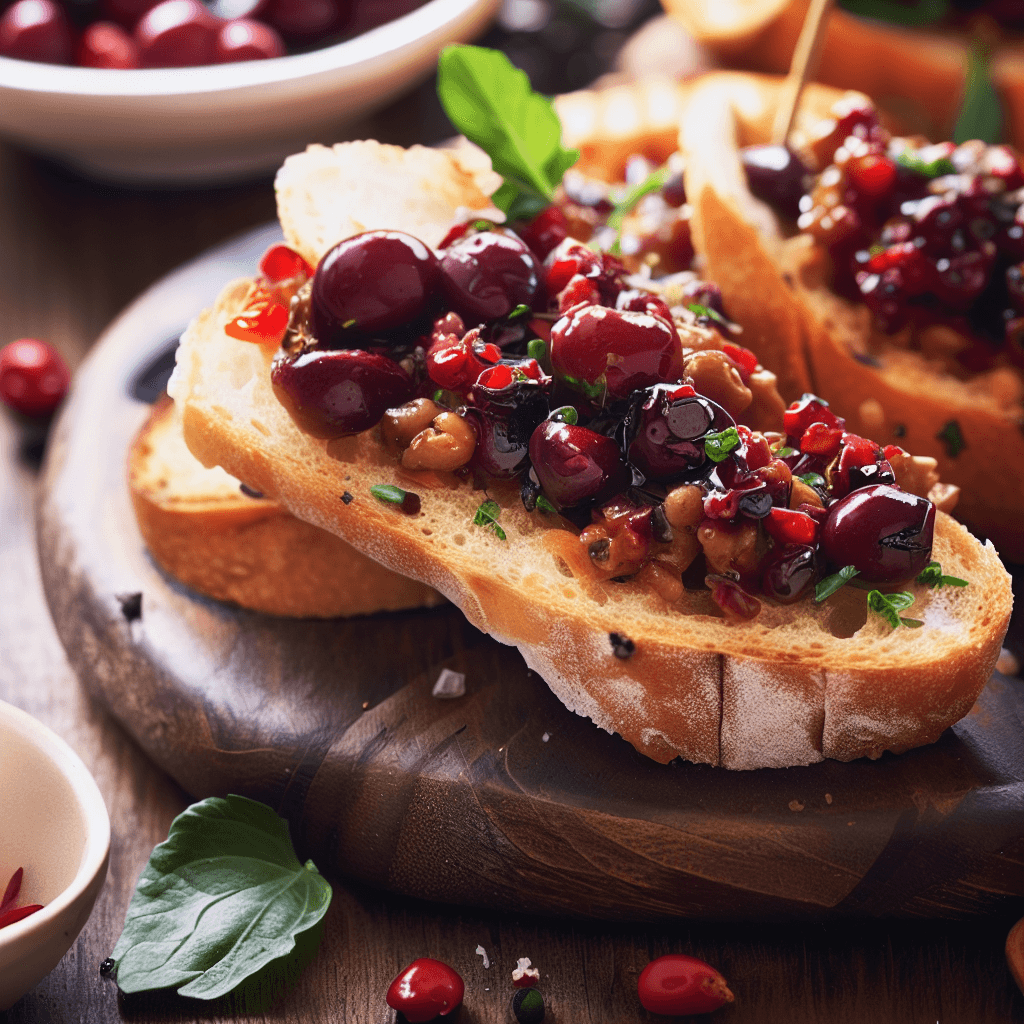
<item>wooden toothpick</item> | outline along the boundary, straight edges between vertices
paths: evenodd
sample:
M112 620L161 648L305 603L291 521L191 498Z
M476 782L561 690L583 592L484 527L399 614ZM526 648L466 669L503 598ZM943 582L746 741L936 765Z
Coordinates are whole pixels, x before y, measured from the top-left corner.
M809 8L794 51L789 73L782 86L779 104L774 122L772 138L773 144L784 146L788 140L797 105L806 80L815 73L826 24L833 0L811 0Z

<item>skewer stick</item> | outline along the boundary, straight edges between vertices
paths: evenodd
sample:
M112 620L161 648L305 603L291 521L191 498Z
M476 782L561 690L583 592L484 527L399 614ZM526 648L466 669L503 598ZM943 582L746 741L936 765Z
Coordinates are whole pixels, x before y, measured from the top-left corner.
M794 52L789 73L782 87L772 135L773 144L782 146L786 145L791 129L797 105L806 80L815 73L832 0L811 0Z

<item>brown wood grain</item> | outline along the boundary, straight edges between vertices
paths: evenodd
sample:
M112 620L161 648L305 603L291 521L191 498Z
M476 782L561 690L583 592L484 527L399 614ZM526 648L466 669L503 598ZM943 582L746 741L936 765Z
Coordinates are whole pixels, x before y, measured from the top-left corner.
M84 931L56 971L6 1015L6 1024L112 1024L123 1019L150 1022L257 1021L385 1024L393 1019L381 997L393 974L417 955L434 955L457 966L468 984L463 1024L508 1021L509 972L518 956L530 956L540 968L549 1021L577 1024L653 1021L635 1002L636 974L653 955L677 950L703 956L726 973L738 1002L708 1019L721 1021L859 1024L867 1019L910 1024L1004 1022L1024 1019L1024 1000L1011 979L1001 952L1011 917L995 915L967 923L874 921L794 926L677 924L654 927L583 923L489 911L468 911L424 903L350 884L337 884L320 952L291 992L268 1012L198 1005L174 998L123 1005L96 969L115 941L138 872L187 799L180 789L149 761L114 721L84 697L56 636L41 591L32 526L37 474L21 449L32 434L8 416L1 416L0 438L0 697L25 708L69 740L95 775L112 814L113 842L109 880ZM267 184L191 195L137 194L85 182L0 146L0 341L32 333L51 337L76 366L106 323L139 291L180 262L231 234L267 220L273 205ZM480 943L493 964L486 972L474 950Z

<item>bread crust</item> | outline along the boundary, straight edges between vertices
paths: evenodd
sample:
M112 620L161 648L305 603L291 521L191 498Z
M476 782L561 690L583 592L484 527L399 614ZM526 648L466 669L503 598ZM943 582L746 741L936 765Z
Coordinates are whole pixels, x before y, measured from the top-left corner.
M742 322L782 303L790 308L780 319L781 329L763 345L758 329L749 333L751 344L766 366L780 374L780 390L788 399L811 389L848 420L850 429L884 444L896 443L917 455L935 457L942 479L962 488L956 516L993 541L1004 556L1013 561L1024 561L1024 533L1018 521L1024 498L1024 380L1018 371L1003 367L962 381L919 352L898 348L889 338L872 334L868 310L836 296L822 278L823 251L806 236L783 240L772 212L748 192L738 159L738 147L767 141L781 79L732 73L707 76L694 88L679 140L687 159L687 190L693 204L694 247L706 257L709 277L720 284L726 306ZM803 123L816 120L843 94L815 86L802 106Z
M864 594L855 590L819 605L778 606L767 603L756 621L729 626L705 592L688 592L672 607L637 582L602 582L572 570L567 547L580 541L559 517L524 511L515 486L493 481L483 493L454 475L404 471L384 449L376 429L332 442L301 433L274 395L269 380L270 350L228 339L222 328L245 296L237 285L185 333L170 390L182 407L185 440L202 463L219 466L392 569L435 587L460 607L472 623L503 643L514 644L569 708L620 735L647 756L664 763L679 755L694 762L740 768L809 764L830 757L846 760L928 743L967 711L991 674L1010 615L1009 579L992 546L981 546L956 522L940 514L934 551L946 571L972 580L967 590L931 592L915 584L915 614L926 622L920 630L892 630L881 621L864 623ZM393 484L420 495L421 511L412 517L371 496L374 484ZM486 497L498 501L505 539L473 523L474 512ZM626 660L615 656L610 633L630 637L636 652ZM382 209L379 226L406 229ZM355 497L349 504L338 500L343 487Z

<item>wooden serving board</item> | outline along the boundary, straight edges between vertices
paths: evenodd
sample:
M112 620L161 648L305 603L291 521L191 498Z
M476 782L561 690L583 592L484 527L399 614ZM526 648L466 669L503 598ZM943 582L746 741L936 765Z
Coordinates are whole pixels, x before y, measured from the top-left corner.
M86 690L115 716L156 762L195 797L236 792L266 801L289 819L297 848L323 870L417 897L515 910L638 920L673 918L776 920L844 915L971 916L1024 905L1024 685L994 676L973 713L930 747L873 761L737 773L680 762L660 766L564 708L517 654L477 631L453 607L348 620L284 620L254 614L202 598L164 575L149 559L134 522L125 482L126 449L169 367L174 338L228 279L250 273L277 231L270 226L227 244L178 271L147 292L113 324L83 366L50 441L38 511L40 558L46 594L60 636ZM446 701L432 696L433 683L446 667L466 674L467 695Z

